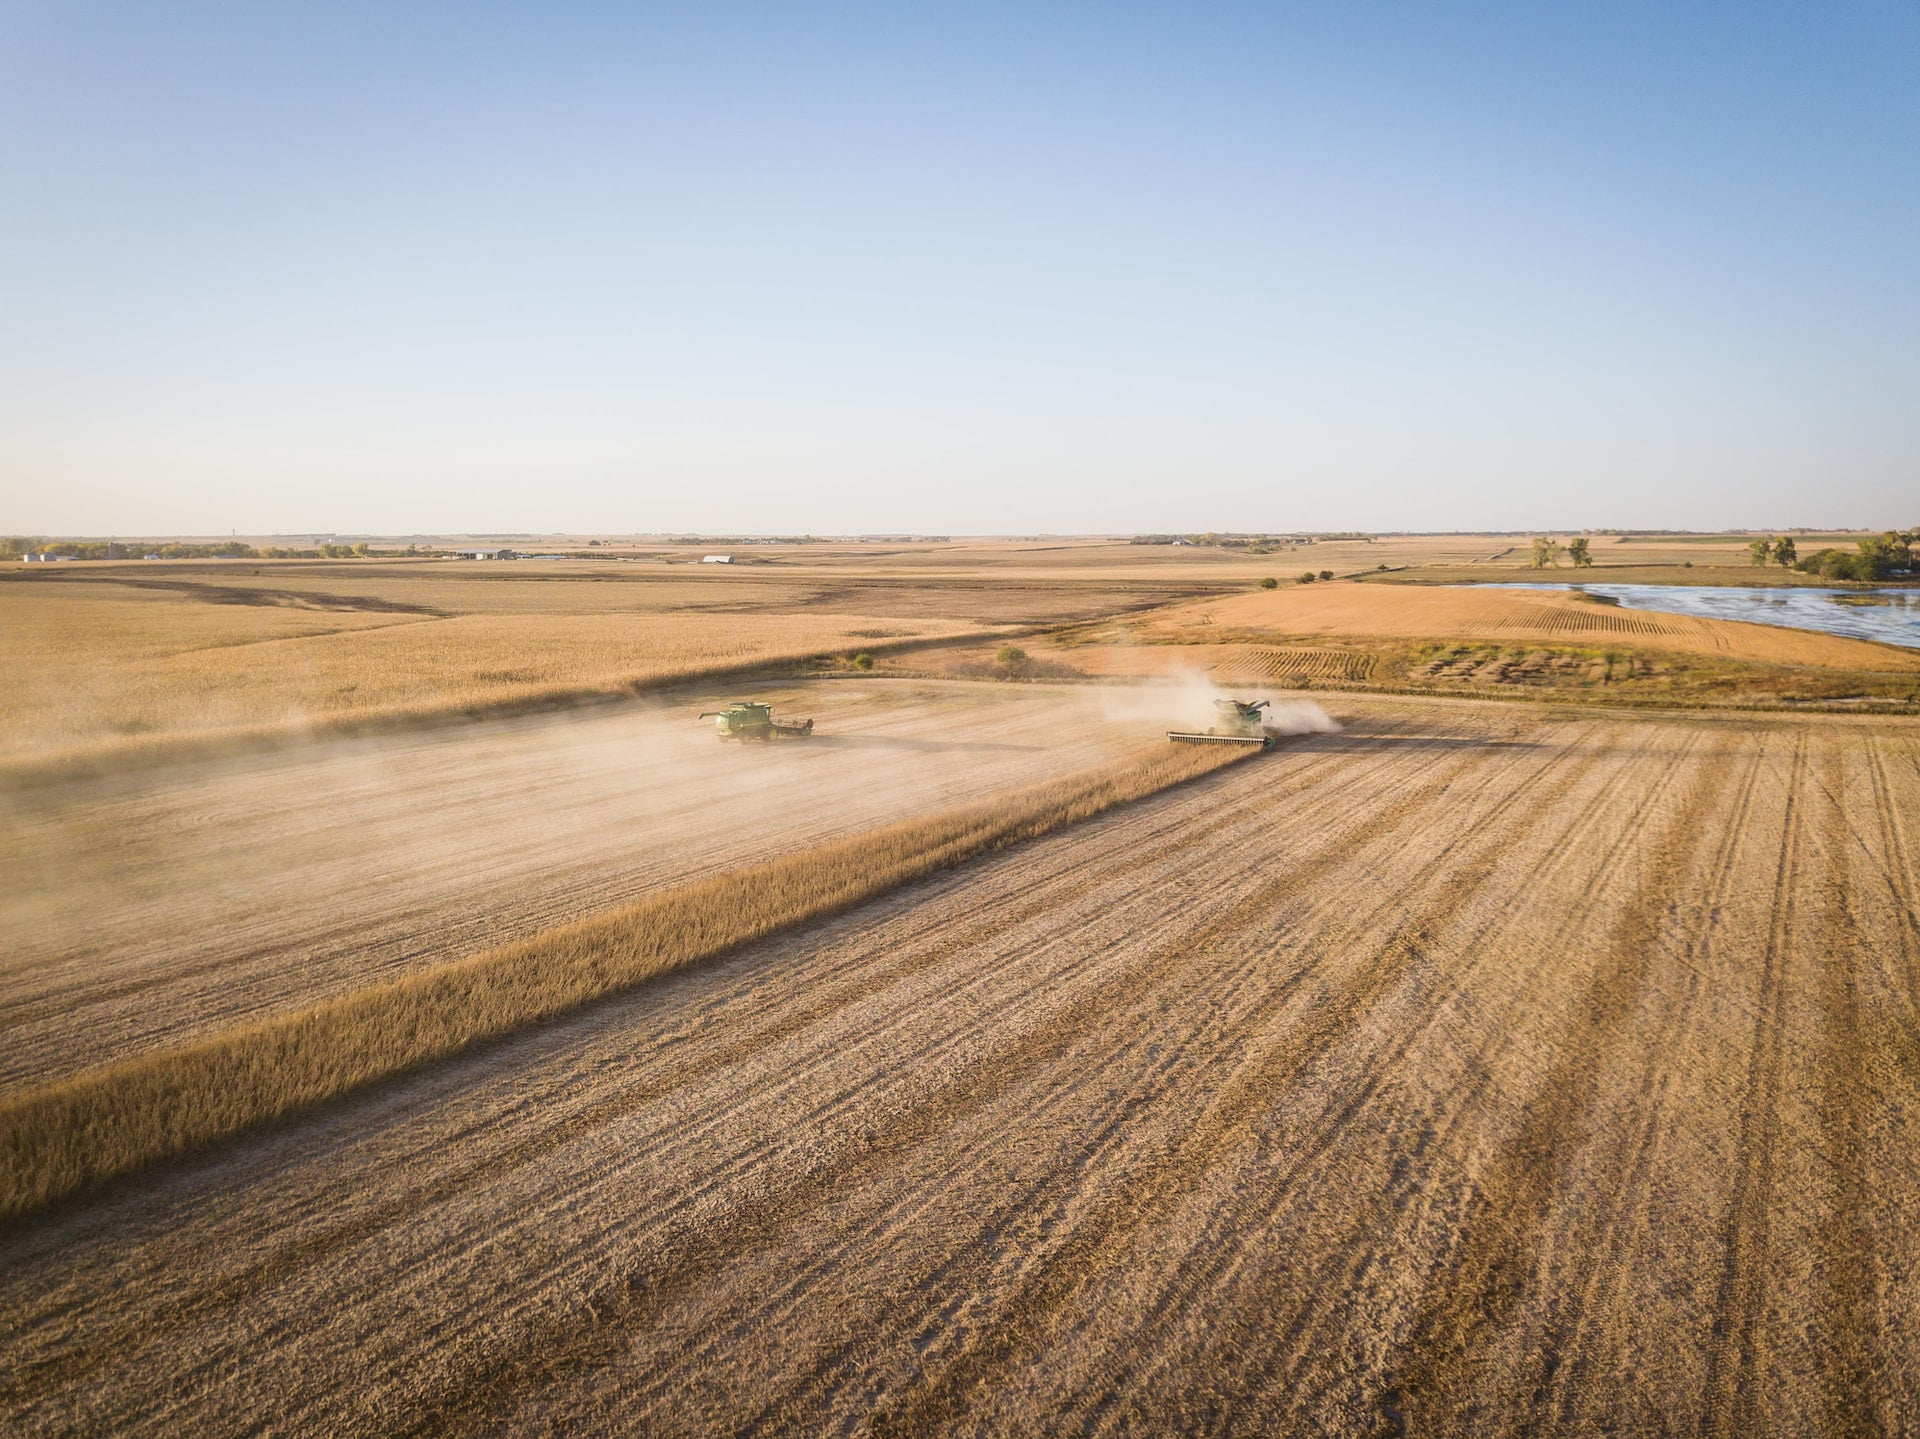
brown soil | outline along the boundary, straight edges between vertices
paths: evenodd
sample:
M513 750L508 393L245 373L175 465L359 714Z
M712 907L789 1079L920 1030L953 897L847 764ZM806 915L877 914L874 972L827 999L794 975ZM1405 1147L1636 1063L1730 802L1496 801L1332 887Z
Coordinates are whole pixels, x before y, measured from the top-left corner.
M1342 700L1350 725L603 1006L0 1238L0 1418L16 1432L582 1432L1894 1433L1920 1408L1917 1169L1920 727L1897 721L1605 717L1525 707Z

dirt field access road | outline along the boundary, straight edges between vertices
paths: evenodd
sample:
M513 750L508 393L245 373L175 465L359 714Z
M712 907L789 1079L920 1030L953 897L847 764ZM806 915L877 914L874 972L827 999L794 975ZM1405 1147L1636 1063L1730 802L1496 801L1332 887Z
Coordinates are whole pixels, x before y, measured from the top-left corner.
M0 1415L14 1432L723 1433L1896 1433L1920 1408L1920 1062L1915 896L1920 734L1912 724L1554 716L1543 709L1365 701L1343 706L1353 724L612 1003L0 1239Z

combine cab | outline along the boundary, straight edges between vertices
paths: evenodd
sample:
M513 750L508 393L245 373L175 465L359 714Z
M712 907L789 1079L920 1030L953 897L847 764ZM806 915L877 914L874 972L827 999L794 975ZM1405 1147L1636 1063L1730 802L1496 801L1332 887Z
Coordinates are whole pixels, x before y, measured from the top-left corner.
M812 735L814 722L811 718L799 724L780 723L773 720L771 705L759 702L734 702L722 711L701 713L700 718L713 718L716 722L716 733L721 740L770 741L776 737L791 738L804 738Z
M1228 699L1214 701L1215 715L1213 724L1204 732L1167 732L1168 741L1191 743L1249 745L1272 749L1273 739L1267 732L1261 712L1268 704L1267 700L1251 703Z

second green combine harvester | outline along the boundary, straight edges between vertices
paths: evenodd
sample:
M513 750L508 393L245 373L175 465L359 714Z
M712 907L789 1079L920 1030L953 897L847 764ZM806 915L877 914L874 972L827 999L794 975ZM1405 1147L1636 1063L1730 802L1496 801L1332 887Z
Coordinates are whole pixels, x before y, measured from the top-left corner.
M1265 700L1253 704L1230 699L1214 700L1214 723L1205 731L1168 731L1167 740L1176 742L1259 746L1264 749L1272 749L1274 741L1266 728L1262 712L1269 702Z
M772 720L772 706L766 703L742 701L732 703L722 711L702 713L699 718L715 718L717 735L721 740L770 741L776 738L807 738L813 733L814 721L810 718L801 723L782 723Z

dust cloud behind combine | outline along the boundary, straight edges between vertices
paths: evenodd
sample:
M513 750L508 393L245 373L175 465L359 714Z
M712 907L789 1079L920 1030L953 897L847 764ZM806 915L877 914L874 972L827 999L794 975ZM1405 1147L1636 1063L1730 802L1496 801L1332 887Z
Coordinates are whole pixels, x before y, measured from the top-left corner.
M1244 702L1269 701L1263 713L1265 730L1274 738L1339 732L1341 726L1317 703L1311 700L1275 698L1257 686L1225 687L1199 671L1185 669L1157 682L1102 687L1093 691L1102 714L1113 723L1155 729L1203 732L1216 722L1216 703L1230 699Z
M811 740L723 745L695 714L726 702L724 693L609 705L593 712L309 743L0 790L0 921L11 938L0 968L0 1091L148 1050L594 914L669 885L1099 763L1160 736L1109 716L1086 690L982 684L842 682L760 689L780 715L819 721Z

